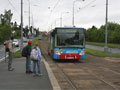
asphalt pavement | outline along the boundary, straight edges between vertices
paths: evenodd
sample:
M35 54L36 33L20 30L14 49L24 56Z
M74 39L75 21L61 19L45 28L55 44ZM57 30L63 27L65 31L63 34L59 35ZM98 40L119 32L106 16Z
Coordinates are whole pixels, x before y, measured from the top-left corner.
M13 67L16 69L13 71L8 71L7 62L1 62L0 65L0 90L22 90L20 89L25 90L53 90L53 88L51 84L51 82L48 75L44 62L41 62L41 73L44 75L40 76L35 76L34 78L32 74L26 74L25 71L25 60L26 62L25 58L20 58L18 59L14 59L13 62Z
M4 58L5 56L5 49L3 45L0 45L0 59Z
M92 45L86 45L86 48L94 49L95 50L104 51L104 47ZM116 48L109 48L108 46L108 52L115 53L116 53L120 54L120 49Z

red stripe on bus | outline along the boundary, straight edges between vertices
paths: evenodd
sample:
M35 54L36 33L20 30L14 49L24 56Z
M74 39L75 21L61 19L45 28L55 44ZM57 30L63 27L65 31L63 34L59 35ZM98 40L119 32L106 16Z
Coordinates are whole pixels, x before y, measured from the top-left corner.
M78 54L61 54L60 57L60 59L80 59L80 55Z

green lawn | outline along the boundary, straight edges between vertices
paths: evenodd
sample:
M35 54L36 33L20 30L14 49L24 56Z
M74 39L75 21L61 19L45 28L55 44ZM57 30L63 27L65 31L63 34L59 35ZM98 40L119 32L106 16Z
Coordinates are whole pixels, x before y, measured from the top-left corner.
M86 44L90 45L103 46L104 48L105 44L105 43L92 42L90 42L86 41ZM120 48L120 44L116 44L108 43L108 47L115 48Z
M108 53L101 51L91 49L87 48L86 49L86 53L94 56L103 57L111 57L109 56L120 58L120 54L114 54Z

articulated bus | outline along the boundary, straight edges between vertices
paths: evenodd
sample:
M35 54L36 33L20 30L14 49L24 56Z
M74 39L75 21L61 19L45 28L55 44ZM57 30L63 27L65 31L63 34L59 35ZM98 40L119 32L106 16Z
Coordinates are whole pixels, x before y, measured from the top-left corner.
M51 55L54 60L60 59L64 59L79 60L84 60L85 58L85 39L84 28L78 27L56 27L55 29L51 30L48 34L49 46L48 50L48 54Z

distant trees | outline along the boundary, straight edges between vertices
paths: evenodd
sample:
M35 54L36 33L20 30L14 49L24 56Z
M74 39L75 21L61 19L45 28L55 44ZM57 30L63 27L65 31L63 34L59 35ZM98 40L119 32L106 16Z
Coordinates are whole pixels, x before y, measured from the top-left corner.
M88 38L86 39L87 41L96 42L105 42L105 25L103 25L99 28L94 27L96 26L91 26L93 27L86 30L88 34ZM108 43L115 43L120 44L120 24L115 23L111 22L109 22L108 25Z
M7 10L9 11L5 10L4 14L1 14L0 17L2 26L3 25L10 25L13 14L12 12L11 14L11 10Z
M1 14L0 17L0 43L3 43L4 41L9 39L10 37L12 28L11 27L11 21L13 14L12 15L11 10L7 10L9 11L5 10L4 14Z
M0 25L0 43L3 43L4 41L9 39L11 34L11 27L8 25Z
M9 40L12 34L12 31L15 31L14 36L14 38L20 38L21 36L21 32L20 28L21 26L17 24L16 20L15 22L11 22L11 21L13 14L11 11L12 10L4 10L6 11L2 14L0 14L0 44L7 40ZM31 25L30 29L30 31L28 27L29 26L25 26L25 28L23 28L23 35L24 37L28 37L29 35L29 31L31 35L33 34L33 31L36 32L35 35L38 34L39 34L39 29L33 28Z

